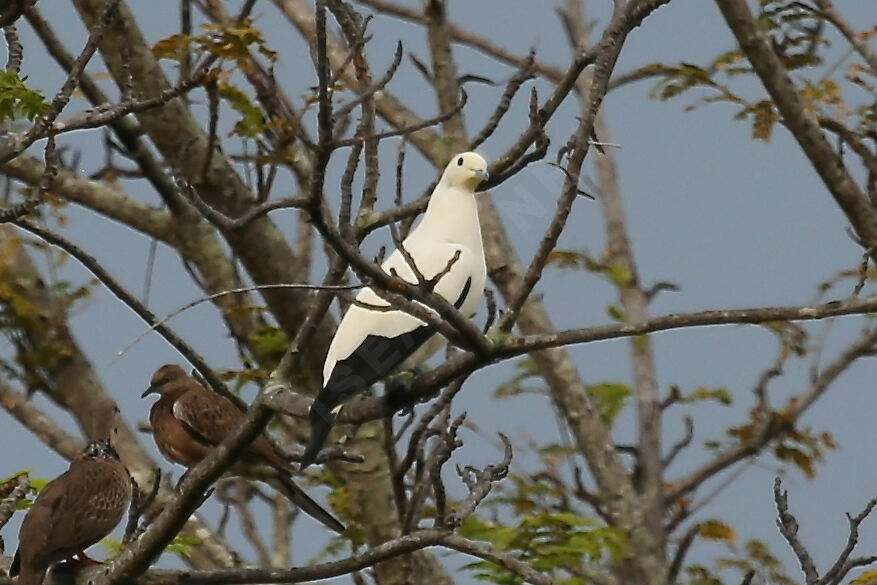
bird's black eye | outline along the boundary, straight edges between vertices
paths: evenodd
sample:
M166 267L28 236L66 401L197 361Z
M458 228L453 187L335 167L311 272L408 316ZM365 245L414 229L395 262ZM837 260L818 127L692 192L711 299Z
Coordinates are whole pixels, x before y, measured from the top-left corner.
M458 166L462 166L463 164L463 158L461 157L457 159L457 164Z

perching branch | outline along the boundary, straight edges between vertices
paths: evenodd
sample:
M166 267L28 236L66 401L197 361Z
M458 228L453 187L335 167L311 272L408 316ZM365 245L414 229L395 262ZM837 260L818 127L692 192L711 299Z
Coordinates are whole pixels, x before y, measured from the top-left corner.
M409 385L406 393L407 403L390 402L383 398L369 398L347 406L338 415L339 424L356 424L390 415L396 410L430 396L459 376L471 373L493 363L540 350L582 343L636 336L662 331L719 325L759 324L780 321L799 321L818 320L845 315L867 314L877 311L877 296L864 299L853 299L816 305L704 311L692 313L671 314L652 318L640 323L617 323L558 332L511 337L502 346L494 346L486 357L480 358L468 352L454 357L434 369L419 375ZM823 371L818 381L813 383L804 400L799 406L809 406L850 362L867 353L877 337L877 333L868 332ZM291 399L272 400L271 405L285 414L305 418L312 399L301 396ZM671 493L677 496L689 490L705 478L694 481L686 480ZM733 460L739 460L752 446L748 447Z
M162 569L152 569L139 576L132 578L130 582L135 585L227 585L288 584L318 581L340 576L371 567L378 563L433 546L439 546L494 563L521 576L525 582L535 585L556 585L550 577L534 569L527 563L499 550L487 543L473 540L442 530L430 528L421 530L395 538L347 558L308 566L278 569L270 568L254 568L182 571ZM85 568L77 572L74 585L100 584L105 581L103 576L107 567L95 566ZM64 583L50 576L45 580L46 585L60 585ZM0 585L13 585L13 580L7 577L0 577ZM119 556L108 567L113 572ZM597 583L613 583L609 580Z

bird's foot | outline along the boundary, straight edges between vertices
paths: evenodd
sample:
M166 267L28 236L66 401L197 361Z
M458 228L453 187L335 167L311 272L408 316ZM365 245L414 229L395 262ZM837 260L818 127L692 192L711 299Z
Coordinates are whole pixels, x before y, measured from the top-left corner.
M418 365L385 380L384 385L385 392L384 394L388 407L394 412L400 415L406 416L412 411L414 406L417 401L412 400L410 393L411 383L420 375L428 371L428 368L422 365Z
M83 551L82 551L68 558L65 562L71 565L79 566L102 565L106 563L96 560L90 557Z
M384 396L389 410L398 414L406 414L406 412L411 410L410 398L407 394L410 387L410 381L412 378L406 374L394 376L386 380L384 384Z

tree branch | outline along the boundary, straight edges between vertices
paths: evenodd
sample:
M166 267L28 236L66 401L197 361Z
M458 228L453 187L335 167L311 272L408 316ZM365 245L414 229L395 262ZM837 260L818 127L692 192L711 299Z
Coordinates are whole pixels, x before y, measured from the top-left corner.
M791 132L812 165L853 227L859 237L872 252L871 257L877 260L877 214L873 213L870 203L849 173L841 157L836 153L823 134L815 117L805 105L800 93L790 77L782 61L774 51L768 39L760 29L745 0L715 0L728 25L774 102L783 119L783 123Z

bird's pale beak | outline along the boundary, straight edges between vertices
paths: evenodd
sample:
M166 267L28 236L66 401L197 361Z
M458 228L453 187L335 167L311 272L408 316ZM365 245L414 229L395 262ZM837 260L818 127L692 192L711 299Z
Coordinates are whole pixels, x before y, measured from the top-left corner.
M474 173L482 182L487 181L489 178L489 174L487 170L483 169L475 169Z
M158 387L159 386L155 384L152 384L141 394L141 398L145 398L149 395L155 393L157 394L159 392Z

